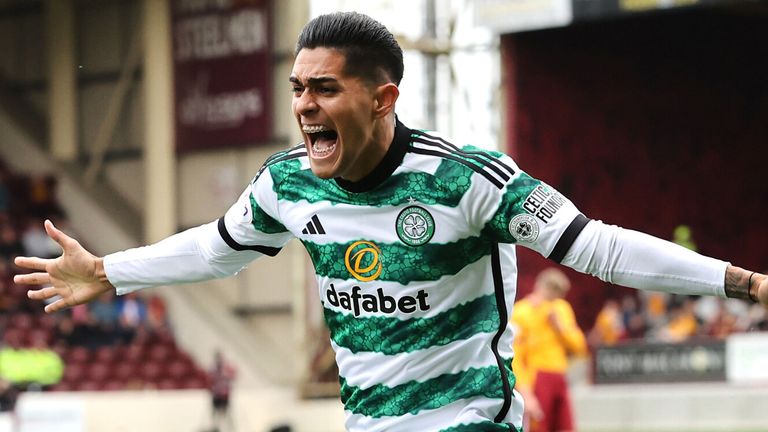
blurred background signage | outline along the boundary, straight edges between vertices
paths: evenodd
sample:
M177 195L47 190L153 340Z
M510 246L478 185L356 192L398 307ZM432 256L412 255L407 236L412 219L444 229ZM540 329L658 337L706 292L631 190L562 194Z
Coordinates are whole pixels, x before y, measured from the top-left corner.
M598 384L618 383L681 382L725 381L726 377L726 364L725 341L694 341L671 344L651 344L639 341L614 346L597 348L594 357L594 382Z
M271 52L270 35L271 19L269 0L173 0L172 5L172 17L175 101L175 114L177 149L182 151L200 149L249 145L268 142L272 138L271 117Z

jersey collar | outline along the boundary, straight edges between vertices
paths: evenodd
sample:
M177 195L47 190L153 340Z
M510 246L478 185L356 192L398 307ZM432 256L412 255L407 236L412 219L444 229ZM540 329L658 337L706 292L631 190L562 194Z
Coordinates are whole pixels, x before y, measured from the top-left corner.
M395 131L393 141L380 163L367 175L358 181L354 182L343 179L339 177L334 179L338 186L350 192L358 193L372 190L389 178L402 161L406 152L411 136L411 130L396 119Z

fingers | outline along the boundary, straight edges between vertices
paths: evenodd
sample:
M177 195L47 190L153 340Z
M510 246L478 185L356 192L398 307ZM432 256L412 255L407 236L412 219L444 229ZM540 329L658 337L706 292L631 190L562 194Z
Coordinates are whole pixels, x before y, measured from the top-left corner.
M48 300L59 297L57 300L45 306L45 313L52 313L66 308L70 306L70 301L64 298L60 298L57 288L51 287L46 287L38 290L30 290L26 293L30 299L37 300Z
M51 260L34 257L22 257L20 256L15 258L14 263L19 267L34 270L46 270L46 265Z
M54 226L54 225L50 220L46 219L44 223L44 226L47 234L62 247L62 249L66 250L74 244L76 244L76 240L75 240L64 233Z
M57 290L53 287L46 287L36 290L28 290L27 294L30 299L37 300L47 300L52 298L58 295Z
M67 308L71 306L68 301L64 300L66 299L61 298L61 299L55 301L50 304L46 305L45 310L46 313L53 313Z
M51 279L49 274L45 273L37 272L38 273L23 274L15 275L13 279L14 283L20 284L35 285L47 285L51 284Z

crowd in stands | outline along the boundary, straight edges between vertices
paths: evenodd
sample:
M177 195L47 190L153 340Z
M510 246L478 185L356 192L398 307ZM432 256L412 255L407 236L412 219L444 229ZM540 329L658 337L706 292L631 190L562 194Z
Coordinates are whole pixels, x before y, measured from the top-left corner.
M768 314L765 309L758 305L751 305L741 300L710 297L685 296L646 291L640 291L636 293L627 294L618 299L612 298L606 300L588 335L588 340L591 346L615 345L620 342L630 340L643 340L647 342L681 342L694 338L724 339L734 333L749 331L768 331Z
M589 344L594 347L599 346L612 345L625 340L644 340L648 342L662 342L670 343L681 342L694 338L725 339L731 334L752 330L768 331L768 312L759 305L751 305L741 300L720 298L708 296L688 296L649 291L633 291L617 299L613 298L607 299L596 318L595 323L588 336ZM678 225L673 232L671 241L690 250L698 250L691 229L685 225Z
M66 216L56 200L56 179L52 176L27 176L14 173L0 162L0 336L0 410L12 409L17 392L32 390L55 391L144 389L207 388L208 376L175 342L166 314L165 304L159 296L134 293L124 296L106 295L94 302L50 315L44 313L42 305L27 298L27 287L14 284L13 276L22 270L13 265L14 256L57 257L61 252L60 247L47 236L43 228L44 219L51 219L61 228L68 232Z

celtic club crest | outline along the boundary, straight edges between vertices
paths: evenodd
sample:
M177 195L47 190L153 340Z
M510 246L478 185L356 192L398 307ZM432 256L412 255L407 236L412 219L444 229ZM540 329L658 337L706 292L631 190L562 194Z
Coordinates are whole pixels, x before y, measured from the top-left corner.
M401 241L407 245L412 246L419 246L428 242L434 234L435 228L434 220L431 214L423 208L418 206L409 206L402 210L399 214L396 221L396 231Z

